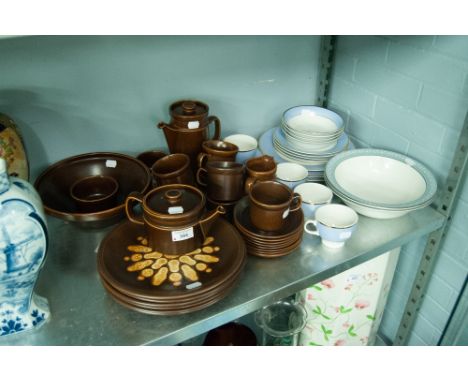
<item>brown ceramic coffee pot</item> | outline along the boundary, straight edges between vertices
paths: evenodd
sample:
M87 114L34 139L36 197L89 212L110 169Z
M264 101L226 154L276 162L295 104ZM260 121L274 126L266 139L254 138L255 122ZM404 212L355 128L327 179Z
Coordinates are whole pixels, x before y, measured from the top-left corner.
M127 197L125 205L128 219L132 222L146 227L150 247L155 251L171 255L181 255L189 253L200 248L208 235L212 225L220 215L224 213L224 208L219 206L204 217L206 199L203 193L194 187L182 184L162 186L155 188L144 196L137 192L131 194ZM143 212L141 217L135 214L133 208L136 204L140 204Z
M189 156L192 164L192 168L196 169L196 162L198 154L202 151L202 143L209 139L219 140L221 133L221 126L219 118L215 116L208 116L209 108L205 103L193 100L184 100L173 103L170 107L170 112L171 118L170 123L160 122L157 126L163 130L170 153L183 153ZM209 126L214 122L214 132L212 137L209 137Z

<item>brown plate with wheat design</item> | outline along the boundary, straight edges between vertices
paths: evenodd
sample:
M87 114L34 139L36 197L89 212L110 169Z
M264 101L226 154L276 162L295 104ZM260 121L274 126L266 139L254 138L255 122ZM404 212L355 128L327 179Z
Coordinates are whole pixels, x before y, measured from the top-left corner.
M220 220L212 229L209 235L214 239L212 248L219 247L219 251L208 254L218 260L207 264L206 260L210 259L194 255L189 255L191 262L185 258L192 270L196 270L196 279L183 277L178 285L171 281L170 276L175 273L183 273L179 271L183 266L181 260L177 269L169 269L169 261L182 259L182 256L170 259L162 266L156 262L164 257L156 253L152 259L154 251L146 249L146 253L136 253L132 251L136 248L143 250L145 246L144 238L146 233L144 227L127 221L114 228L102 242L98 252L98 270L101 277L115 289L126 295L139 300L158 302L172 302L196 299L228 282L237 274L244 263L246 252L244 241L234 227L224 220ZM165 281L157 285L153 284L154 271L149 277L141 277L146 268L158 271L163 267L167 268ZM145 267L136 267L141 269L135 271L133 267L140 261L145 261ZM211 270L207 273L207 268L202 267L197 264L205 264ZM153 263L146 262L153 259ZM197 255L205 255L204 252ZM193 275L193 271L189 275Z

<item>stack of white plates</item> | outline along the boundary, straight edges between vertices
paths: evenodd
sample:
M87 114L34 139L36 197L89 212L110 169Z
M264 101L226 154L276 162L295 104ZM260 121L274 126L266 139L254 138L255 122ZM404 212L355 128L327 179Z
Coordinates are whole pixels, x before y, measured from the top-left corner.
M291 162L300 164L307 168L309 175L306 181L313 182L319 182L324 180L323 175L327 162L336 155L354 147L344 131L344 124L342 118L337 114L327 109L314 106L297 106L284 111L281 126L269 130L262 135L259 141L259 147L263 154L272 155L277 163L286 162Z
M345 203L362 215L380 219L386 219L400 217L407 213L427 206L434 200L437 189L437 183L433 175L425 166L404 155L386 150L374 149L358 149L345 152L336 156L327 163L325 174L325 181L332 190L334 194L341 198Z

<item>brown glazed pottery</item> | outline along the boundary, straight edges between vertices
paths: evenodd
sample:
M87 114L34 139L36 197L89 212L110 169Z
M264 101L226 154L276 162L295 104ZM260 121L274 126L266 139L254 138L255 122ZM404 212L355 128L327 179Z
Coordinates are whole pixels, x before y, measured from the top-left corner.
M207 209L210 210L216 209L218 206L222 206L225 210L225 214L221 217L231 223L233 222L233 214L234 208L238 200L234 201L224 202L220 201L216 201L212 200L207 196Z
M117 222L125 216L125 199L133 191L145 193L151 185L151 174L149 169L140 161L133 157L117 153L101 152L103 153L90 153L66 158L48 167L36 180L35 186L43 202L46 213L58 218L76 223L85 228L103 227ZM94 212L85 213L79 210L70 194L70 187L78 180L97 175L113 177L119 185L117 192L115 205L111 208Z
M157 126L163 130L170 153L182 153L186 154L190 157L192 168L196 170L197 164L197 156L202 150L202 143L208 139L219 140L221 132L221 127L219 119L214 116L208 116L208 106L200 101L183 100L173 103L170 107L171 120L169 124L161 122ZM214 132L212 137L209 137L209 125L214 122Z
M285 222L280 230L275 232L268 231L262 231L253 225L250 219L250 213L249 198L245 197L236 204L233 217L234 223L237 228L243 237L246 244L247 250L250 255L268 258L273 258L288 255L300 246L304 232L303 228L304 216L301 209L291 212L285 220Z
M215 116L208 116L209 112L209 108L208 105L200 101L194 100L181 100L171 104L169 109L171 117L170 125L178 129L196 129L205 127L214 122L215 124L215 130L220 131L220 120Z
M156 161L166 156L168 154L164 152L156 150L148 150L137 155L137 159L144 163L147 167L151 169L151 168Z
M203 346L257 346L257 341L256 337L254 333L250 328L245 325L233 322L231 322L211 330L208 332L203 343Z
M270 180L274 180L276 176L276 169L277 167L273 157L267 155L263 155L263 156L250 159L246 163L247 178L245 182L245 190L247 194L251 186L254 182L258 180L263 181Z
M197 264L193 265L193 269L197 269L197 281L188 280L184 277L179 285L175 286L171 281L173 275L177 275L178 270L171 270L170 265L166 267L167 276L166 281L158 285L153 285L151 277L141 277L141 272L137 270L129 271L129 266L138 259L130 260L130 256L134 256L129 249L136 242L146 236L144 227L127 221L114 228L103 240L99 248L97 259L97 269L103 285L113 299L127 308L149 314L160 315L170 315L187 313L198 310L213 304L221 299L230 292L237 282L245 263L246 257L246 250L244 242L235 228L221 219L211 230L215 245L219 246L219 250L216 254L219 260L209 264L210 271L203 271L204 267L198 267L206 260L202 257L191 256ZM158 269L149 264L147 269ZM156 259L150 262L156 264Z
M133 193L126 198L126 211L128 219L135 224L144 225L148 234L149 245L155 250L169 255L182 255L199 248L207 236L213 223L224 211L223 207L219 207L204 217L205 197L203 193L194 187L184 184L175 184L156 187L144 196L139 193ZM133 212L134 203L141 204L143 212L142 216L138 216Z
M285 220L291 212L301 209L301 199L300 195L292 192L290 188L279 182L275 181L258 181L253 184L249 190L250 210L250 218L254 226L261 230L268 231L275 231L279 230L283 227Z
M94 212L111 208L116 205L116 197L119 185L115 179L109 176L98 175L96 176L92 176L77 180L70 188L70 193L76 204L78 209L83 212Z
M207 187L207 195L211 200L220 201L235 201L240 199L244 194L244 186L243 188L245 170L244 165L236 162L216 161L206 163L205 168L199 168L196 175L197 181L201 186ZM206 181L202 179L206 177Z
M203 167L207 162L216 161L230 161L234 162L238 151L238 147L234 144L226 142L219 140L209 140L202 143L202 152L198 155L197 159L198 167Z
M165 156L154 163L151 169L152 174L156 184L159 186L171 184L186 184L193 185L194 183L192 170L190 166L190 158L185 154L177 153L179 154L171 154Z

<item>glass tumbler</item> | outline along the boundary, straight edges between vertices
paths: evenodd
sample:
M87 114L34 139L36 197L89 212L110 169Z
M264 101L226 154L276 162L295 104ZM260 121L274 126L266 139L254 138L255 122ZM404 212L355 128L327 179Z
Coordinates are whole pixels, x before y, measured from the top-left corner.
M282 300L265 307L256 312L255 317L255 321L258 326L262 328L262 346L296 346L298 342L298 335L305 326L307 319L307 313L303 306L297 303L285 300Z

